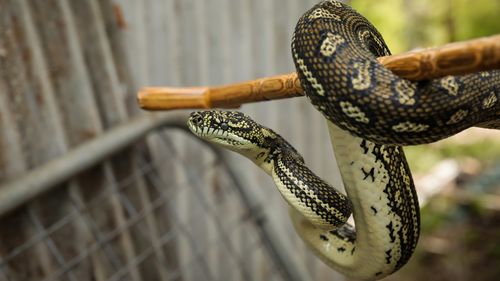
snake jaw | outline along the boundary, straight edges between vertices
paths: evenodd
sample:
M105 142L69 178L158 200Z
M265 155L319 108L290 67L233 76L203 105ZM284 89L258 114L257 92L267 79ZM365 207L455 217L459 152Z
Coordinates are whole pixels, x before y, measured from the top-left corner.
M232 150L243 149L252 145L250 141L236 134L229 124L231 120L227 120L223 111L207 111L205 112L192 112L187 123L188 127L194 134L203 139L216 144L221 145Z

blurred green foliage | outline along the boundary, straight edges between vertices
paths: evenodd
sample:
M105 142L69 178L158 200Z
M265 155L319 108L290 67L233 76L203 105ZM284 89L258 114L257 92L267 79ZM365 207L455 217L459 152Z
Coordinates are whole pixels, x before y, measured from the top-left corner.
M500 33L500 0L379 0L375 1L369 0L350 0L352 6L371 21L383 35L394 55L411 49L441 45L448 42L465 40Z
M437 145L425 145L405 147L404 150L412 171L427 172L433 167L433 165L444 159L449 158L455 159L459 162L464 159L474 158L480 160L483 165L489 166L500 161L500 140L495 140L491 138L487 138L471 143L456 143L449 141L444 142Z

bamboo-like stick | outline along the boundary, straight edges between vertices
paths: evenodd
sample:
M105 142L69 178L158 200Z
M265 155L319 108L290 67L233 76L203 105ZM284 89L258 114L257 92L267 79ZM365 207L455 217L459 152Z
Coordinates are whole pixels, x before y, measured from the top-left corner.
M290 73L255 80L214 87L149 87L141 89L138 94L138 103L141 108L148 110L194 109L223 108L235 108L245 103L293 97L304 95L296 73ZM441 47L419 50L392 56L378 58L379 62L399 76L405 78L416 81L442 77L448 75L457 75L495 69L500 69L500 35L448 44Z

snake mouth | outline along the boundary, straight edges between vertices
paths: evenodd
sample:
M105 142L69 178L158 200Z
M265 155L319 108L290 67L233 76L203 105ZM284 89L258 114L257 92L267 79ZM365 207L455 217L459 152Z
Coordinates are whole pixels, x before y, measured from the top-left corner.
M190 116L187 122L187 125L191 132L200 138L210 142L234 148L248 145L251 142L231 132L230 128L215 128L212 123L207 121L207 119L202 117L204 116L198 112L193 112ZM211 126L206 124L212 124Z

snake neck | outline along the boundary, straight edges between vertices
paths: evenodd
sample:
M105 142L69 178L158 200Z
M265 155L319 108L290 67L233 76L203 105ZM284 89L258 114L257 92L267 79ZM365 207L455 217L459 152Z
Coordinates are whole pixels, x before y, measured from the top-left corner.
M304 163L303 157L285 140L280 135L276 134L271 137L262 145L243 150L241 149L233 149L234 151L239 153L249 159L265 172L271 176L275 173L277 165L284 159L299 165L303 165Z
M250 160L262 170L269 175L271 175L274 167L274 160L277 154L281 153L279 150L268 148L262 148L254 149L256 148L248 149L241 149L235 150L237 149L228 148L234 151L247 158Z
M271 175L279 191L285 200L310 223L315 227L320 229L329 230L335 229L345 224L352 211L352 206L347 197L325 181L320 178L305 165L303 161L298 161L289 154L284 153L277 156L274 160Z

